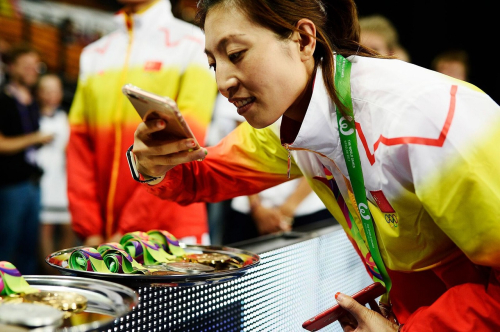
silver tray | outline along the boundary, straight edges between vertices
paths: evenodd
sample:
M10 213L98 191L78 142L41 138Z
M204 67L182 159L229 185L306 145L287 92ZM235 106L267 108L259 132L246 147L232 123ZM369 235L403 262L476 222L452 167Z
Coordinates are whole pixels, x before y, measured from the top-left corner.
M172 275L147 275L133 274L105 273L73 270L67 267L63 267L63 262L69 260L69 254L75 250L84 247L77 247L61 250L51 254L46 259L47 264L59 270L63 275L67 275L98 279L119 283L134 288L146 286L173 287L184 286L193 286L220 283L230 281L243 275L250 269L259 264L261 258L256 254L235 248L219 246L185 245L181 243L181 247L183 247L187 254L206 253L218 253L227 255L242 263L242 267L229 270L218 271L207 273L203 273L188 275L184 274Z
M81 332L95 330L109 325L116 319L129 313L138 303L138 297L135 291L127 287L118 284L100 280L90 280L85 278L62 276L51 276L27 275L23 278L33 287L45 291L57 291L72 292L80 294L86 297L87 301L87 307L83 313L74 314L76 319L65 319L63 326L49 330L55 332ZM34 329L34 331L42 330L47 332L47 328Z

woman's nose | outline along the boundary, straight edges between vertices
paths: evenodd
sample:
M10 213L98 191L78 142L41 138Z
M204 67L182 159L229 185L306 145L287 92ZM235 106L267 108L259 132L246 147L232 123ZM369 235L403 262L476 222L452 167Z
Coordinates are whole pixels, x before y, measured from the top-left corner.
M216 79L218 87L220 93L227 98L231 98L237 90L238 82L237 78L227 70L219 67L218 66L216 74Z

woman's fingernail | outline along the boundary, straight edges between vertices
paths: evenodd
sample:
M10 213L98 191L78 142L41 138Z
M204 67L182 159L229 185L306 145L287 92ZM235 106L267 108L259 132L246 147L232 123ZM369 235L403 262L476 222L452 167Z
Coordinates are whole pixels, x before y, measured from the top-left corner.
M162 128L165 124L163 120L159 120L158 122L157 120L157 126L158 128Z
M191 147L192 148L196 147L196 143L193 141L189 141L186 143L187 147Z
M336 298L337 302L341 302L343 299L343 294L339 292L338 291L335 295L335 300Z
M208 151L209 150L205 149L204 150L205 155L208 155Z

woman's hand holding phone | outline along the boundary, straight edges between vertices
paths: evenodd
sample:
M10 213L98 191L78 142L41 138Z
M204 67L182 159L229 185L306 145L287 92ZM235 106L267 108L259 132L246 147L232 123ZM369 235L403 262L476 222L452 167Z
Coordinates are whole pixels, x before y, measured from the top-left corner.
M344 332L351 332L356 330L358 332L394 332L399 331L399 326L390 321L378 313L362 305L348 295L337 293L335 297L340 306L344 309L348 311L348 315L343 315L339 320Z
M170 139L167 141L156 138L153 134L162 130L166 127L165 121L161 119L155 119L147 120L140 123L134 135L134 143L133 152L136 158L138 172L147 178L147 176L158 177L162 179L166 173L177 165L197 160L203 160L206 156L208 152L205 148L194 149L198 146L194 138L186 138L174 140ZM149 184L154 184L162 180L158 180Z

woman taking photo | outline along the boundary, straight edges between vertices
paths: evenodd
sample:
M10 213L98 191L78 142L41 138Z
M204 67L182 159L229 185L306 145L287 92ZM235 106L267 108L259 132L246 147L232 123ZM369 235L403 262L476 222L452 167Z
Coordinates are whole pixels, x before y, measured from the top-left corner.
M194 143L190 139L171 142L155 141L150 135L166 126L162 120L145 121L138 126L133 147L139 171L149 183L149 191L163 198L185 204L201 201L212 202L255 193L293 178L305 176L331 213L343 227L374 280L384 284L388 292L381 300L387 319L354 302L349 296L337 293L337 301L353 315L341 322L345 331L396 331L500 331L500 176L500 156L494 152L500 137L500 108L492 99L472 85L398 60L385 58L359 44L359 30L355 5L351 0L200 0L198 19L206 35L206 51L209 65L214 68L219 90L247 120L215 147L188 152ZM279 131L267 126L277 121L281 124Z

